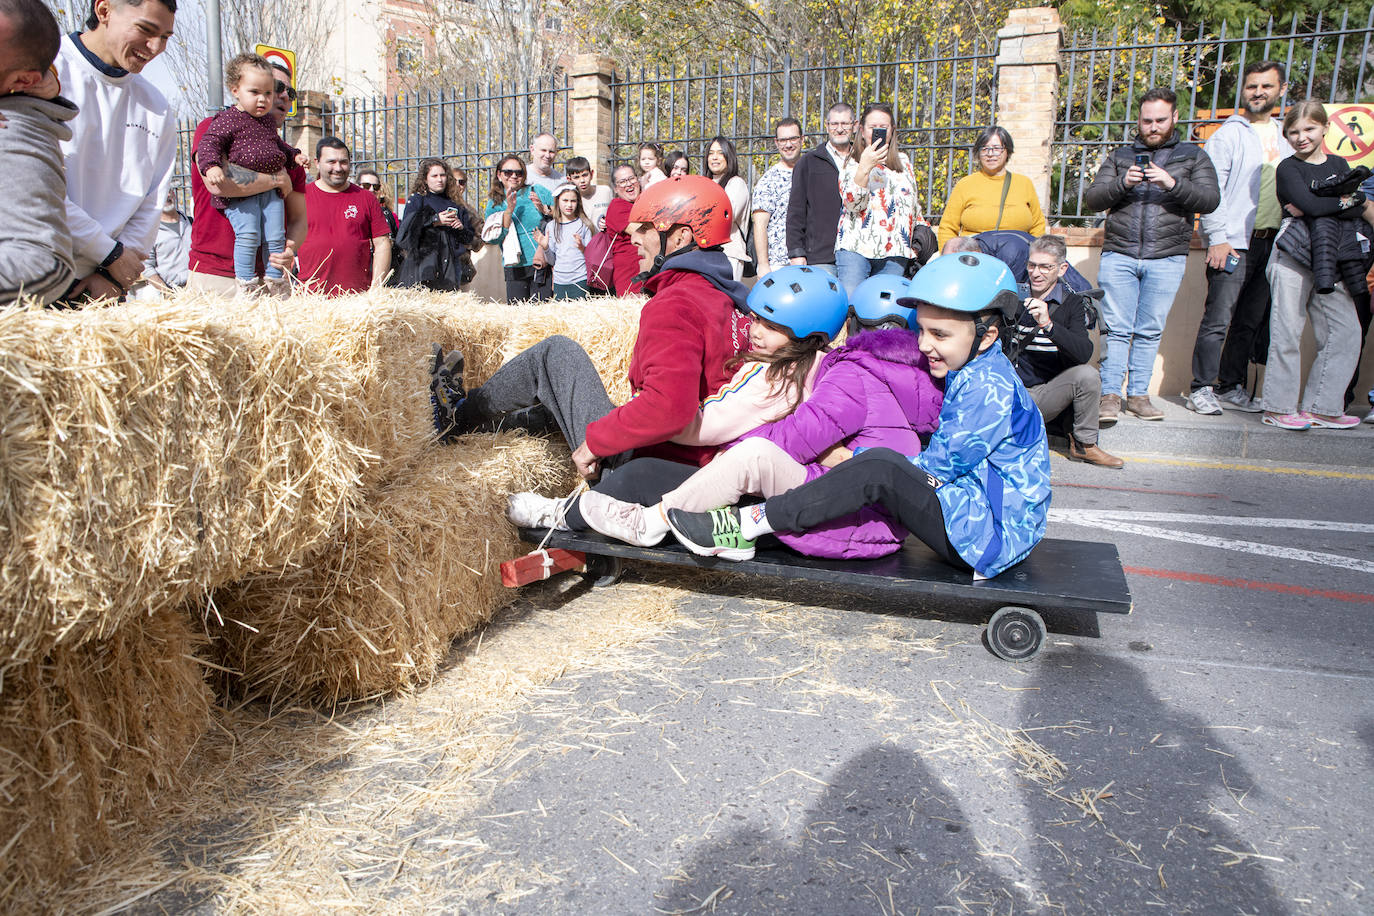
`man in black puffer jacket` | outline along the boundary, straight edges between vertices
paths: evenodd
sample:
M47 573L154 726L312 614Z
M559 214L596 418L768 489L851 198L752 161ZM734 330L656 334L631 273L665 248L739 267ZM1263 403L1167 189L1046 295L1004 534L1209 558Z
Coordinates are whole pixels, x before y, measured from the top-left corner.
M1142 96L1136 141L1112 151L1082 199L1088 208L1107 211L1102 260L1097 281L1106 293L1101 315L1108 335L1101 364L1102 392L1099 420L1104 427L1115 423L1123 406L1120 393L1126 380L1125 410L1145 420L1161 420L1164 414L1151 402L1147 391L1163 328L1184 272L1196 213L1210 213L1221 201L1214 165L1199 146L1180 141L1175 130L1177 114L1175 93L1158 87Z

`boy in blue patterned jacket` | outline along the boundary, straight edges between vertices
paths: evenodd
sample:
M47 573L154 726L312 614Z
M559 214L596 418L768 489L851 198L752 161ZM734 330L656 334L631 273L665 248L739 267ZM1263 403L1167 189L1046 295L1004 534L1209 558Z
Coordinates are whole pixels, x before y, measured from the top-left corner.
M997 342L1001 321L1015 315L1021 304L1009 269L991 257L971 252L939 257L913 277L904 305L916 305L921 349L929 360L931 376L947 379L939 429L917 459L883 448L860 450L829 473L758 505L693 514L671 508L667 518L676 537L695 552L709 556L745 546L761 535L779 531L804 531L869 505L879 505L947 562L973 571L975 578L992 578L1025 558L1044 535L1050 499L1050 463L1043 418Z

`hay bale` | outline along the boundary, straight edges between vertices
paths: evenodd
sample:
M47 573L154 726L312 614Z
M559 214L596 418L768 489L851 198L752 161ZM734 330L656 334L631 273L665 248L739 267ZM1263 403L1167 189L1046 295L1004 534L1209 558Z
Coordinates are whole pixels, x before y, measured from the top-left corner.
M153 813L158 796L172 786L184 761L209 724L209 691L194 654L203 638L194 635L186 614L170 610L129 621L107 640L91 640L78 647L58 646L50 655L0 669L0 897L0 911L29 912L43 909L43 889L62 886L69 869L108 850Z
M455 638L484 623L512 596L500 584L499 563L526 551L504 516L506 494L517 491L567 492L572 485L567 449L517 433L467 436L452 446L429 448L416 463L372 494L366 507L352 517L337 541L282 571L254 576L215 592L203 615L214 642L216 663L236 672L232 688L269 696L273 702L301 699L328 705L387 694L428 682Z
M428 388L431 344L461 350L465 356L465 382L470 388L486 380L507 360L545 337L563 333L582 344L599 370L613 399L620 403L629 399L628 368L643 299L600 300L590 303L513 306L479 300L466 293L435 293L413 290L382 290L334 300L316 296L295 296L285 305L258 306L276 309L287 332L318 347L325 362L346 370L358 387L349 402L345 425L351 441L379 457L379 462L364 472L365 485L380 483L411 464L433 439Z
M59 645L109 637L131 619L180 604L209 587L288 562L328 535L357 496L364 454L342 435L340 406L349 391L346 375L320 361L308 343L236 314L232 302L188 299L169 304L138 304L74 312L17 309L0 313L0 645L10 661L36 657Z

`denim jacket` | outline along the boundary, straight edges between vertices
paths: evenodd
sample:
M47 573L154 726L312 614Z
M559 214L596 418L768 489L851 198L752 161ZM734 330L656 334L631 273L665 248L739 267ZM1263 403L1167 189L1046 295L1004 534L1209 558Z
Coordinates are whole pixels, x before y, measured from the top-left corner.
M993 346L947 376L939 427L925 450L913 462L938 481L937 496L940 502L950 543L980 576L993 577L1025 558L1045 534L1049 506L1051 469L1045 428L1041 414L1000 347Z

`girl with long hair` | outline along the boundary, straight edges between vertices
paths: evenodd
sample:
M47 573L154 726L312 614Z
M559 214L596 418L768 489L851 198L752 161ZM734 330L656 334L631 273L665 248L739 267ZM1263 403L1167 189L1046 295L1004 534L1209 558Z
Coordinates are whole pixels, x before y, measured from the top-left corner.
M842 210L836 240L836 264L838 276L849 295L869 276L884 274L904 275L916 253L912 238L915 227L924 220L916 195L916 184L909 160L898 148L893 110L890 105L874 102L863 110L849 156L840 175Z
M396 276L396 286L419 286L438 291L456 291L473 277L466 275L472 264L466 257L469 245L474 241L478 229L474 214L456 200L452 171L442 159L430 158L421 161L411 188L397 236L397 246L405 255Z
M716 136L711 141L706 158L706 174L724 189L730 201L732 209L732 222L730 238L723 249L732 266L735 280L741 280L748 256L743 237L750 219L750 207L751 193L747 182L739 174L738 158L733 142L722 136Z
M1344 158L1327 155L1322 144L1328 128L1328 117L1323 103L1309 98L1290 108L1282 122L1283 134L1295 152L1275 167L1276 194L1285 214L1268 267L1271 290L1270 339L1263 390L1263 423L1287 430L1318 428L1347 429L1358 425L1359 419L1344 413L1345 391L1358 366L1361 330L1351 290L1364 281L1362 250L1355 229L1363 211L1364 197L1353 187L1326 197L1315 190L1347 184L1352 170ZM1311 322L1317 349L1304 388L1301 384L1301 340L1306 322Z
M483 238L502 247L507 301L512 302L531 299L535 293L533 261L538 244L535 236L548 212L548 205L526 183L527 171L525 163L518 155L510 154L500 159L493 174L486 211L487 224L483 231ZM514 243L506 244L513 234Z
M553 266L553 299L581 299L588 295L587 265L583 251L595 232L595 228L584 211L582 198L574 184L563 184L554 191L554 215L543 232L536 237Z

